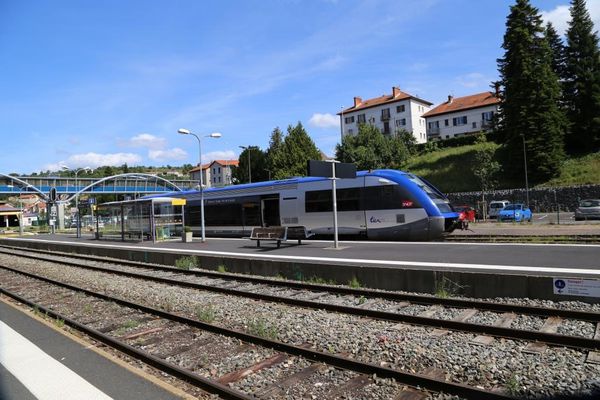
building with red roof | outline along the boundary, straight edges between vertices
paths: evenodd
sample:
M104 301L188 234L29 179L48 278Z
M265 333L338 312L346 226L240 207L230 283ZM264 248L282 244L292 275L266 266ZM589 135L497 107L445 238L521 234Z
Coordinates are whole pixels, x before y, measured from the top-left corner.
M500 103L500 99L497 93L489 92L485 92L467 96L454 98L452 95L448 96L448 100L432 109L423 115L427 123L427 136L428 140L442 140L474 133L483 132L491 129L494 116L498 113Z
M370 124L375 126L384 134L391 134L403 129L413 134L418 144L427 141L425 119L421 116L429 111L433 103L427 101L402 91L398 87L393 87L391 95L384 95L375 98L364 100L360 97L354 97L354 105L343 110L338 114L340 118L342 138L347 135L354 135L358 133L358 124Z
M232 177L233 169L238 167L240 161L236 160L215 160L210 163L190 169L190 179L200 181L200 172L201 170L203 183L205 187L219 187L233 184Z

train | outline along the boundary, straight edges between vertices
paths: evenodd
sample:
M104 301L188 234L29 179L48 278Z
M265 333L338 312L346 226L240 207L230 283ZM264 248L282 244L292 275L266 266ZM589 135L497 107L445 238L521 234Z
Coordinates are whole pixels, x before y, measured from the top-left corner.
M436 240L457 227L459 215L453 208L447 197L430 183L414 174L397 170L383 169L357 172L355 179L337 179L336 184L338 235L373 240L418 241ZM300 177L287 179L204 189L205 231L207 236L220 237L240 237L249 236L253 227L284 226L292 228L301 228L311 236L333 236L333 219L332 184L331 179L318 177ZM199 235L201 227L201 191L174 192L146 197L177 197L186 199L184 218L186 226L191 226L195 235Z

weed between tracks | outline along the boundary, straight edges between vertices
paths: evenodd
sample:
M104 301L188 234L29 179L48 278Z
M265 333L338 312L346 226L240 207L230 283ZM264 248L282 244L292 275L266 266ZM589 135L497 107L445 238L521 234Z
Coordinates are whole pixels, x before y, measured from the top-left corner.
M278 335L277 327L272 325L267 321L263 319L256 319L249 322L247 329L250 334L264 338L273 340L277 339Z
M200 264L198 258L195 256L183 256L185 257L178 258L175 262L175 267L184 270L190 270L190 269L199 267Z
M205 306L197 306L195 310L196 317L197 317L199 321L207 323L213 323L216 318L216 312L213 306L212 305L209 305Z

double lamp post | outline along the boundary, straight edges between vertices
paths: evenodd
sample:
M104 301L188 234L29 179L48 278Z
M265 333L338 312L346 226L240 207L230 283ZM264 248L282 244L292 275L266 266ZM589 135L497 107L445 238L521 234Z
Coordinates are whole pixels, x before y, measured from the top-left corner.
M205 243L205 229L204 206L203 175L202 161L201 138L197 135L191 132L190 130L181 128L182 129L178 129L178 134L189 135L195 136L198 141L199 155L199 175L200 177L199 182L201 198L201 241ZM203 137L217 138L221 138L221 133L215 132L208 135L204 135Z

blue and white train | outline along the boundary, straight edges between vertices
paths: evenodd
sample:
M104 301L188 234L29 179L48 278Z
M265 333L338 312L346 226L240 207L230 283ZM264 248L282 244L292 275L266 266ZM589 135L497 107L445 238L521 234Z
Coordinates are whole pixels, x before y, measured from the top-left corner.
M430 183L412 174L396 170L375 170L358 172L356 178L337 180L338 234L347 235L376 240L406 240L417 241L437 239L454 229L458 216L445 196ZM303 227L308 232L315 235L333 235L332 196L332 184L329 178L304 177L281 180L237 185L219 188L204 189L205 209L205 228L207 236L224 237L235 237L248 236L253 227L274 226ZM185 224L191 226L195 234L199 234L201 225L200 212L200 191L188 191L165 194L164 196L186 198Z

